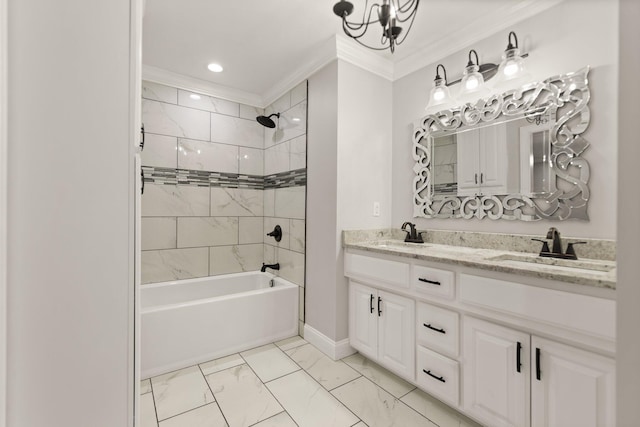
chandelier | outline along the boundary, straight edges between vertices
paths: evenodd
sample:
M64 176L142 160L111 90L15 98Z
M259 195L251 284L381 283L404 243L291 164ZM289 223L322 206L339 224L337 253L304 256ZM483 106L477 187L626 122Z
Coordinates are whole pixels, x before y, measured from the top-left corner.
M406 38L412 26L418 8L419 0L407 0L404 4L400 5L400 0L382 0L382 4L376 3L369 4L369 0L365 0L361 22L351 22L347 21L347 17L353 12L354 7L352 3L346 0L342 0L334 5L333 9L334 13L342 19L342 23L343 29L346 35L352 38L365 47L376 50L386 50L388 47L393 54L396 45L400 45ZM380 46L372 46L363 42L360 38L363 37L369 28L369 24L379 23L382 28L382 32L380 40ZM408 22L408 27L403 36L403 29L400 25Z

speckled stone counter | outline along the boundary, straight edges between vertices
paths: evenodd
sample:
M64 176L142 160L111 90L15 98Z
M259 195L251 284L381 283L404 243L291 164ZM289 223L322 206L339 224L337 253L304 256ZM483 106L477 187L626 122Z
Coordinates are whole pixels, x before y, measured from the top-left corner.
M436 262L446 263L492 271L523 275L595 287L616 289L615 242L607 240L563 238L563 243L575 241L588 241L587 245L582 245L577 249L579 260L567 260L538 257L539 243L530 241L531 237L540 238L540 236L516 236L501 234L436 231L429 231L425 237L425 244L403 243L405 233L398 229L385 229L381 230L343 230L343 247L383 254Z

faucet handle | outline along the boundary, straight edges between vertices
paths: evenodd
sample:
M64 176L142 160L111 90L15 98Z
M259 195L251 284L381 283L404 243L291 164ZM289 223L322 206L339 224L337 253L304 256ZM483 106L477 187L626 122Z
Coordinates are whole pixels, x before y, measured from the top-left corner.
M566 251L566 255L570 256L573 259L577 260L577 255L575 252L574 245L579 244L587 244L587 242L585 241L580 241L576 242L568 243L567 249Z
M544 243L540 252L543 253L545 252L548 253L550 252L548 244L548 242L544 240L533 238L530 240Z

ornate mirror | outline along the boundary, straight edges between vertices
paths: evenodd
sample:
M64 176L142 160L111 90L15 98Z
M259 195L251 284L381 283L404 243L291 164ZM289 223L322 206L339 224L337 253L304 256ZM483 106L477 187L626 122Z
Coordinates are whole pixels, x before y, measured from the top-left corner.
M415 177L413 183L414 205L414 217L439 218L484 218L533 221L542 219L563 220L571 218L587 220L589 165L581 156L590 144L581 136L590 122L588 75L589 67L577 72L554 77L472 103L426 116L414 125L413 140L413 152Z

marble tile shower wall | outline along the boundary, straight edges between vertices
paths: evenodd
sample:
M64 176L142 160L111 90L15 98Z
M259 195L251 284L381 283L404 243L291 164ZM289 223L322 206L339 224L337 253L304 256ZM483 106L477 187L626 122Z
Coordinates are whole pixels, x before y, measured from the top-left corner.
M145 148L141 155L146 186L142 201L142 282L147 283L256 270L264 263L280 262L280 276L300 285L300 302L304 297L305 194L306 176L306 81L264 110L202 95L194 100L191 92L143 81L143 121L146 132ZM272 131L261 126L255 120L256 115L281 112L278 129ZM278 224L282 227L283 237L280 243L265 235ZM301 321L304 314L301 303Z

